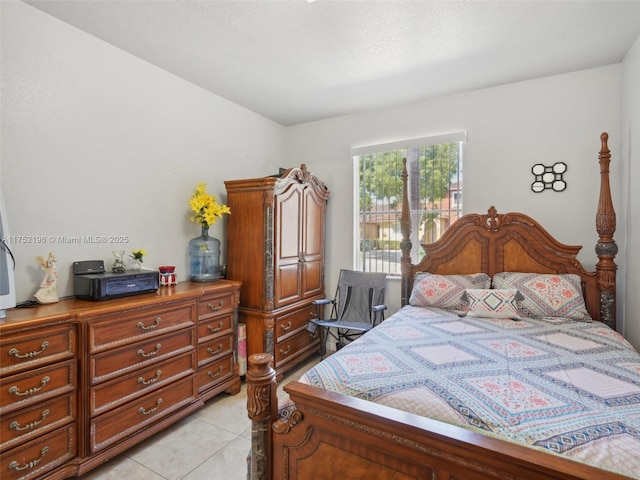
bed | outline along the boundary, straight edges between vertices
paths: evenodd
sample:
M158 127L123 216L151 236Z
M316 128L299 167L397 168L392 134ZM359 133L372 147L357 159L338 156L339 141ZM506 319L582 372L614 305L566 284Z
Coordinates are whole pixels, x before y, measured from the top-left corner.
M534 219L522 213L498 213L492 206L486 214L467 214L456 221L437 242L424 246L426 255L418 265L411 264L410 220L407 193L403 194L402 288L402 309L371 331L308 370L298 381L286 384L287 404L279 406L271 354L259 354L249 357L247 410L252 421L250 479L490 479L597 479L640 478L640 356L616 331L615 215L609 185L610 152L603 132L599 157L601 185L596 219L598 260L594 271L586 271L576 257L581 247L559 243Z

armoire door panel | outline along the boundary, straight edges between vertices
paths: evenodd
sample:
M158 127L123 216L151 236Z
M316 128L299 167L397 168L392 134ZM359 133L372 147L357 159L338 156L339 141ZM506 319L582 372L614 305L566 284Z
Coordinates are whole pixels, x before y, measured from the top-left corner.
M278 261L298 261L300 249L300 228L299 228L302 198L300 190L292 186L278 198L277 205L278 210L276 220L277 235L275 238L277 257Z
M312 190L310 188L305 191L305 199L302 232L302 244L301 249L306 261L311 257L316 257L323 256L324 252L324 232L325 204L322 200L311 194Z
M319 294L323 292L323 264L322 259L315 261L306 261L303 268L303 289L302 294L304 298Z
M276 308L295 302L301 299L301 286L299 280L300 276L299 269L299 265L297 264L281 266L276 270L276 281L274 282L275 290L275 297L274 302Z

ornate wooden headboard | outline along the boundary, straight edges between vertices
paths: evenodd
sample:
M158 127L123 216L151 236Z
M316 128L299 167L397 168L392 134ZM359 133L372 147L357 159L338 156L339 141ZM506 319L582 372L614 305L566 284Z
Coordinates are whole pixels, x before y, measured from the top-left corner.
M412 265L410 255L412 246L409 202L408 198L406 160L403 169L403 206L401 219L403 239L401 243L402 255L402 305L408 303L415 274L419 272L429 272L437 274L465 274L483 272L491 276L499 272L562 273L572 273L580 276L587 308L592 318L603 322L615 329L616 325L615 285L617 268L614 259L617 252L617 246L613 238L616 220L611 197L609 182L610 151L607 146L608 134L602 133L599 159L601 179L599 203L596 218L596 228L599 235L596 252L599 259L595 272L586 271L576 257L582 247L563 244L550 235L537 221L525 214L516 212L501 214L492 206L486 214L467 214L455 221L435 243L423 244L426 255L418 264Z

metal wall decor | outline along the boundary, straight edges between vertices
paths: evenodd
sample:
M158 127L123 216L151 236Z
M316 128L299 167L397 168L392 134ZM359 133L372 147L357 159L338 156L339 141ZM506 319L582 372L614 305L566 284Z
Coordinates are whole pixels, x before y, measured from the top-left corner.
M546 166L541 164L537 164L532 167L532 172L534 176L534 181L531 185L532 192L539 193L547 189L559 192L566 189L566 183L563 178L563 174L567 171L567 165L563 162L558 162L551 166Z

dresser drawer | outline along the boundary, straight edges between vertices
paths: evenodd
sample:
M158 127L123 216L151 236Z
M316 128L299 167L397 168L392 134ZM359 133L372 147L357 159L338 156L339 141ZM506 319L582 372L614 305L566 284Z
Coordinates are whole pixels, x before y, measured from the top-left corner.
M278 365L283 362L288 361L288 359L296 356L308 347L314 344L317 345L318 341L317 337L313 337L308 331L303 330L298 333L289 337L275 345L275 363Z
M295 334L302 330L306 330L309 320L316 317L315 312L315 308L312 306L308 306L304 308L283 316L278 319L274 326L275 343L278 343Z
M200 368L198 374L199 387L198 388L199 392L206 390L224 381L233 376L235 372L234 367L234 360L233 355L229 355Z
M4 377L9 374L28 369L32 369L50 363L74 357L76 333L74 325L60 325L62 326L40 328L26 333L3 335L0 342L0 376Z
M76 395L72 393L63 396L59 396L31 407L19 410L1 417L0 422L0 437L2 441L0 450L4 451L18 444L42 435L73 421L75 416Z
M52 397L74 391L76 386L76 360L68 360L60 363L4 378L0 382L0 414L4 415L8 412L40 402Z
M90 446L91 452L96 452L158 421L162 418L197 400L196 395L196 377L194 375L173 383L164 388L150 393L140 398L111 411L92 419L90 431Z
M25 444L3 453L0 462L0 477L4 480L25 480L43 476L49 471L76 456L75 424L71 424L35 439Z
M232 353L234 348L234 338L231 334L227 336L207 342L203 343L198 346L198 365L201 366L221 357Z
M218 294L206 295L201 298L198 303L198 317L202 319L223 314L233 313L235 305L233 292L229 292L224 294Z
M89 352L96 352L135 342L151 336L155 336L187 327L195 324L195 303L191 304L182 304L177 306L154 309L136 315L114 316L89 324Z
M225 335L233 335L233 314L227 314L199 322L198 327L198 338L200 343L208 341L212 339L221 337Z
M92 380L91 385L116 377L124 375L132 371L167 358L172 358L180 354L195 350L195 330L191 328L171 333L141 342L91 356L89 361Z
M191 375L195 373L195 352L191 352L147 367L91 388L90 393L90 416L100 414L109 409L116 407L168 384L182 377Z

